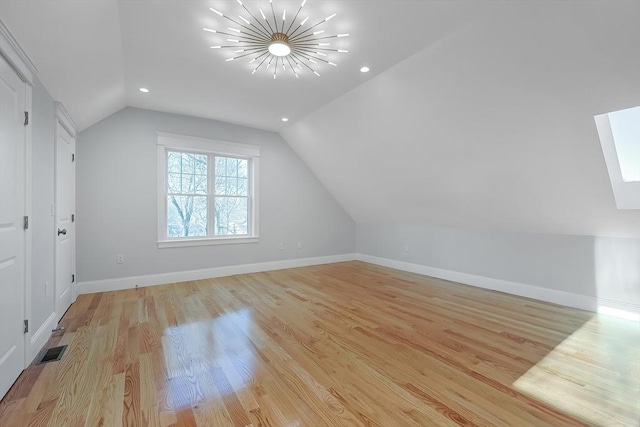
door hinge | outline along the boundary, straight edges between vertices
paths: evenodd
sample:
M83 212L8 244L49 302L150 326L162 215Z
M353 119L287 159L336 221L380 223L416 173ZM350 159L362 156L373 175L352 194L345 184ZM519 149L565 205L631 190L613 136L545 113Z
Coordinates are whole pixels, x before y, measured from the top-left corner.
M27 319L25 319L23 323L24 327L23 328L23 333L25 333L25 334L29 332L29 320Z
M24 216L23 221L23 229L26 230L29 228L29 218L28 216Z
M27 126L29 123L29 113L28 111L24 111L24 126Z
M72 214L71 217L71 222L75 222L75 214Z
M72 154L72 162L76 161L75 160L75 154Z
M71 283L75 283L75 274L72 274Z

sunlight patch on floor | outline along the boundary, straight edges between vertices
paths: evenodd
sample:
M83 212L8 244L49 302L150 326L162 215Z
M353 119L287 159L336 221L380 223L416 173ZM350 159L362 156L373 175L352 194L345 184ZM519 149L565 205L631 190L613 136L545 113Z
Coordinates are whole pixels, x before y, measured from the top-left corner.
M175 409L193 407L223 399L245 388L251 380L255 364L255 355L251 348L249 329L252 317L252 310L247 309L219 316L213 320L187 323L168 328L164 332L162 339L167 377L165 381L170 393L168 405Z
M600 314L593 317L529 370L514 383L514 388L569 415L579 418L590 424L611 426L618 425L637 425L640 415L640 323Z

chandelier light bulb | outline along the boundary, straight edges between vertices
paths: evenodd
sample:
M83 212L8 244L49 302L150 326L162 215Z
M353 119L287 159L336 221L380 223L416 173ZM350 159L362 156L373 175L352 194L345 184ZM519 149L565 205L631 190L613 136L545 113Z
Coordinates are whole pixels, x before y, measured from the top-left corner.
M290 54L291 50L289 46L285 43L281 42L273 42L269 45L268 49L271 54L275 56L282 57L284 57Z

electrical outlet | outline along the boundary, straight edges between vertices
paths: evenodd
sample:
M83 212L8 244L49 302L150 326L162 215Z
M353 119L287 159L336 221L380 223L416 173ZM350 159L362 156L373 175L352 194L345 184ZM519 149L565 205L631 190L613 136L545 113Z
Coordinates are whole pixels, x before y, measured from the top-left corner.
M282 250L280 251L284 250L284 243L280 243L279 246L279 250Z
M300 249L302 248L302 241L298 241L297 244L297 248Z
M116 257L116 263L119 264L123 264L124 262L124 254L117 254Z

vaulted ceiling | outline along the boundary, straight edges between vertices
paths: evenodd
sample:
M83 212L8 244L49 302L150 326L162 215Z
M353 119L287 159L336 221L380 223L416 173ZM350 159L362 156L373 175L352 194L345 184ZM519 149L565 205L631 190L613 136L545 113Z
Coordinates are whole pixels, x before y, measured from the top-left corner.
M549 233L639 237L640 214L637 210L617 211L593 119L594 115L640 105L640 2L635 0L503 2L491 1L307 1L307 14L320 19L336 11L331 30L352 35L341 44L351 52L336 59L340 66L321 69L321 77L306 75L298 80L289 75L274 81L268 72L251 75L248 61L225 62L229 54L209 49L216 37L202 31L202 26L223 27L227 24L207 9L212 6L228 14L239 13L236 0L186 1L116 0L0 0L0 16L40 69L40 78L56 100L62 101L83 129L127 105L220 120L280 132L357 223L437 225ZM299 1L278 0L274 3L293 11ZM255 9L268 1L244 2ZM372 73L360 74L361 65L371 66ZM137 91L142 85L152 90L148 95ZM285 115L292 120L286 125L279 120Z
M211 45L226 44L226 37L202 31L203 26L223 30L234 26L208 9L213 7L230 16L247 15L236 0L183 1L121 0L0 0L0 16L39 69L39 77L55 99L63 102L82 130L125 106L130 106L215 119L270 130L278 130L284 126L280 119L285 116L294 122L435 41L448 35L483 13L489 13L478 4L443 1L428 2L351 0L347 1L308 0L298 20L310 15L310 22L318 22L333 13L338 15L323 26L327 33L349 33L350 37L333 41L334 47L350 50L348 54L332 54L339 67L319 66L320 77L302 72L300 80L287 73L275 81L267 71L251 75L250 59L226 62L231 52L210 49ZM301 0L275 0L274 4L279 17L285 7L291 14L301 5ZM248 1L244 4L257 14L260 7L267 10L269 1ZM362 65L368 65L373 71L366 75L359 72ZM141 94L138 87L148 87L151 93Z
M640 233L640 214L638 210L617 210L594 120L594 115L640 105L640 2L501 2L499 8L429 46L370 81L283 130L282 134L357 223L431 225L564 234L639 237Z

